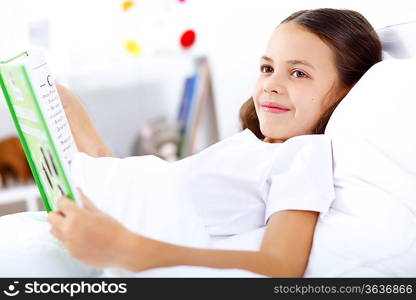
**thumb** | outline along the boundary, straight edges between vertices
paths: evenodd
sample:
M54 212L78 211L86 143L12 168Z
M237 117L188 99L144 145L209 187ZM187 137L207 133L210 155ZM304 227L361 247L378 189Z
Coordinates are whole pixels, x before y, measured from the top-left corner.
M78 191L81 197L82 202L85 209L92 211L98 211L98 209L89 198L85 196L85 195L79 187L78 186Z

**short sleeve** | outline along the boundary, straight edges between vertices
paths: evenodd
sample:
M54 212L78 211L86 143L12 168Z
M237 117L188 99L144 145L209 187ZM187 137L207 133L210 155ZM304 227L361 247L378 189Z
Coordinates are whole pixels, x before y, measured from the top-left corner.
M284 210L301 210L316 211L325 214L335 198L335 194L333 180L332 155L332 151L330 138L325 135L305 135L292 138L283 143L281 151L269 175L270 189L266 201L265 223L273 213Z

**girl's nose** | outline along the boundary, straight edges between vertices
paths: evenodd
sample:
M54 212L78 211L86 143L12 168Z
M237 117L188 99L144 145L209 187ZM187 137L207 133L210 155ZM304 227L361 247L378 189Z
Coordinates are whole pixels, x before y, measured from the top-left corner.
M279 89L274 88L270 88L265 86L263 90L265 93L277 94L281 94L282 93L277 90Z
M264 81L263 90L265 93L276 94L282 94L282 93L284 89L281 83L281 79L278 79L278 75L279 74L275 73Z

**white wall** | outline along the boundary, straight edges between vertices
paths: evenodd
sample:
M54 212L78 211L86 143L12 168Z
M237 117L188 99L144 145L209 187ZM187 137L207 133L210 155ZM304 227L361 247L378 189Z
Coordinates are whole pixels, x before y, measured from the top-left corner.
M258 61L274 28L288 15L300 9L326 7L354 9L365 15L375 28L416 19L416 2L412 0L380 1L344 0L333 1L309 0L288 1L266 0L247 1L241 0L188 0L181 6L177 0L137 0L137 11L128 16L119 9L122 1L108 0L36 0L2 0L0 12L0 57L4 56L8 49L27 42L25 35L25 23L35 20L49 19L51 25L50 38L52 43L48 52L52 69L58 77L68 81L91 106L100 121L102 134L114 144L120 143L113 130L106 129L104 114L113 112L103 112L110 106L99 104L95 98L105 98L100 88L106 89L110 86L119 89L128 88L137 83L130 91L126 105L137 104L136 109L146 114L138 117L141 121L131 120L139 128L147 116L153 116L160 112L175 116L181 92L182 79L190 70L187 60L195 55L203 53L209 56L212 64L215 91L222 139L238 131L238 111L241 104L250 97L258 72ZM177 41L179 34L186 28L196 28L198 38L195 46L190 52L183 52L179 47ZM128 57L122 47L122 41L129 37L139 38L145 46L142 57ZM123 115L112 115L112 122L123 119ZM158 104L145 109L140 107L154 102ZM148 86L142 90L137 88L146 81ZM104 93L109 97L114 101L114 93ZM127 143L119 153L126 153ZM116 99L118 104L122 104L123 99ZM153 98L151 89L157 89ZM158 82L160 88L153 87ZM90 89L97 89L93 94ZM2 126L0 122L0 137Z

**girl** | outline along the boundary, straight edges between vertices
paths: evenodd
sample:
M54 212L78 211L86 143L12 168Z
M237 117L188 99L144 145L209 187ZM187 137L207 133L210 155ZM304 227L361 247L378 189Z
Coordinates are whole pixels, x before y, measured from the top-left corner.
M272 34L264 55L260 58L259 76L252 97L241 106L240 115L243 131L212 146L197 154L174 163L163 163L149 156L123 159L110 158L111 152L102 141L83 108L72 93L62 87L60 91L76 142L81 152L73 161L72 167L84 192L84 208L79 207L64 196L58 200L59 211L48 214L52 234L62 242L74 258L94 267L115 267L133 271L138 271L161 267L185 265L218 268L237 268L271 277L302 277L307 266L316 222L320 213L324 215L334 199L330 140L323 134L328 119L337 105L367 70L381 59L381 45L372 27L361 14L351 10L317 9L298 11L282 21ZM262 227L266 228L258 250L214 250L210 238L235 236ZM144 190L156 182L161 184L149 194L137 195L137 184ZM168 224L164 231L155 229L159 224ZM137 174L147 165L146 175ZM131 168L136 177L126 176Z

